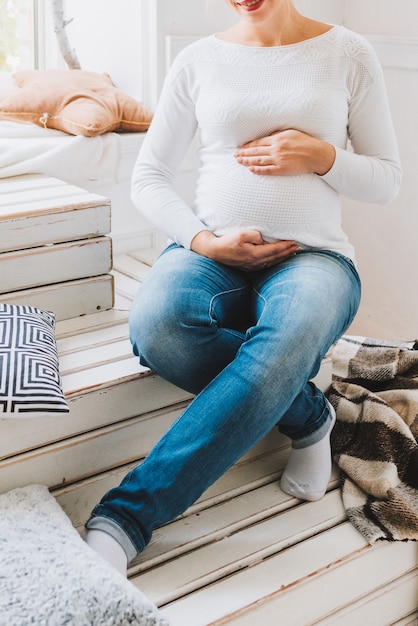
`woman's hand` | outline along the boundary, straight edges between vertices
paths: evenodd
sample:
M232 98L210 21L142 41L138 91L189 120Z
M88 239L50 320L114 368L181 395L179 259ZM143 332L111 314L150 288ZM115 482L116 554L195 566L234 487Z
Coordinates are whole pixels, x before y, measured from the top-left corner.
M209 231L205 230L198 233L191 242L191 249L200 254L221 263L247 271L261 270L280 263L293 256L301 249L294 241L285 240L272 243L266 243L259 232L255 230L247 230L218 237Z
M300 131L289 129L290 130L279 131L271 135L254 140L239 148L235 154L238 162L247 167L255 174L288 176L311 173L323 175L329 171L335 161L335 148L327 142L316 138Z

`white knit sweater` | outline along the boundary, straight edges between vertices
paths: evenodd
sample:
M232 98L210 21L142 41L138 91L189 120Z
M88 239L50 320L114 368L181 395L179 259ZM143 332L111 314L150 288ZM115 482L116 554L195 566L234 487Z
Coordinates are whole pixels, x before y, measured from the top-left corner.
M366 202L385 203L393 199L399 190L401 175L398 152L381 69L371 45L362 37L341 26L336 26L324 34L298 44L274 47L253 47L226 42L212 35L195 42L180 53L168 73L154 118L135 165L132 182L132 197L135 205L172 240L188 248L197 232L207 228L217 236L244 228L258 229L267 241L290 239L297 241L304 249L329 249L354 259L354 251L341 227L341 194ZM256 175L235 160L234 153L238 147L249 141L283 129L296 129L332 143L336 148L336 160L327 175L270 176ZM200 136L200 165L194 203L189 207L173 189L175 174L197 129Z

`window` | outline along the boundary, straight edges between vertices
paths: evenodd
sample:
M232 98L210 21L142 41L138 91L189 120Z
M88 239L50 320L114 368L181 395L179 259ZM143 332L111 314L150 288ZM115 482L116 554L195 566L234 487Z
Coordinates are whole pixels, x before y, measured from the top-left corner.
M145 79L145 66L148 70L151 55L148 49L144 50L144 39L141 33L150 31L152 12L150 5L158 0L87 0L65 0L63 4L64 16L68 22L66 30L69 46L74 50L82 69L109 74L117 87L140 100L144 99L145 92L150 90L144 85ZM19 70L65 68L66 64L60 50L54 31L52 3L48 0L0 0L0 71L14 72ZM148 26L144 27L144 17Z
M0 0L0 70L12 72L17 70L34 68L38 67L37 38L37 0Z

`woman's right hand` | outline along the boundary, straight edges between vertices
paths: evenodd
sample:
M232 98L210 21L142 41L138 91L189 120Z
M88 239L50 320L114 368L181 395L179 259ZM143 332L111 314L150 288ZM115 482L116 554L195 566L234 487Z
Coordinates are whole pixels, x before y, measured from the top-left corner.
M191 243L191 250L197 253L212 259L220 263L246 271L252 271L261 270L280 263L295 255L301 249L294 241L284 240L272 243L268 243L264 241L259 231L253 230L245 230L217 237L207 229L199 232L193 239Z

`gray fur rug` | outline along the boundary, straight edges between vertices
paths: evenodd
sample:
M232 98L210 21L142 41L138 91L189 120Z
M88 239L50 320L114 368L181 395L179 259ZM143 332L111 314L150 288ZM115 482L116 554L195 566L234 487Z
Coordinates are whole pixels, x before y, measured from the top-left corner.
M33 485L13 490L0 496L0 624L10 626L168 626L157 609L136 587L110 566L84 543L66 515L45 486Z

